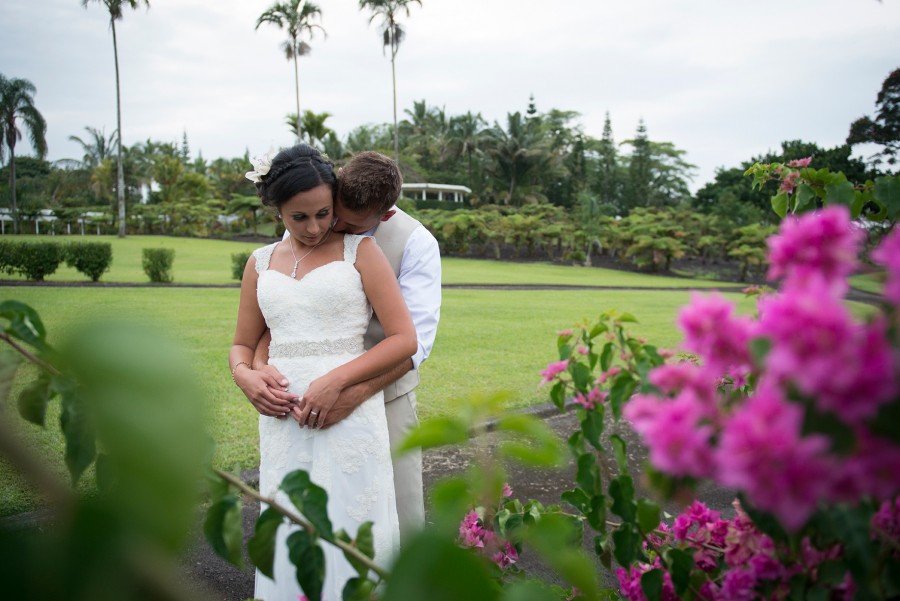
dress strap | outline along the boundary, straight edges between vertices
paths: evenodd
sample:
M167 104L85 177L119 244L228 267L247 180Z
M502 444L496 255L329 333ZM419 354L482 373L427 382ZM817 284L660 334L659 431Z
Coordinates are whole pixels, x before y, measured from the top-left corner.
M349 234L345 234L344 239L344 261L355 264L358 247L362 240L368 236Z
M259 248L253 251L252 255L256 258L256 270L259 275L268 269L271 256L278 242L266 246Z

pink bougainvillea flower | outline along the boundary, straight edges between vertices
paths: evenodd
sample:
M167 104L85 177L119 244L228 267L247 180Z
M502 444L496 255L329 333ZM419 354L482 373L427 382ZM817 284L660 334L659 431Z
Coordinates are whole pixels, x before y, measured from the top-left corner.
M511 498L513 494L513 492L511 488L508 483L504 483L503 485L502 492L502 497L505 498Z
M793 192L797 185L800 176L799 172L789 172L784 178L779 189L789 194Z
M811 282L806 291L792 290L762 299L759 304L761 315L757 332L773 344L765 362L769 376L779 381L792 381L803 394L813 397L821 410L834 413L852 424L874 416L882 404L892 399L898 389L893 352L887 337L887 327L883 320L876 320L867 326L856 323L848 309L840 300L829 295L822 282Z
M621 368L618 366L612 366L609 370L600 373L596 380L596 384L601 385L609 379L614 377L621 372Z
M597 405L602 403L607 397L609 394L595 387L589 391L588 395L586 396L579 392L573 399L573 401L588 410L593 410Z
M748 317L735 315L734 305L716 293L704 295L694 292L691 297L691 302L679 311L678 324L685 336L683 344L684 348L698 354L709 368L721 374L746 374L751 368L751 360L748 348L748 343L754 332L754 321Z
M706 478L712 474L712 460L710 439L714 432L712 426L704 423L707 410L690 391L685 391L673 400L661 400L645 395L637 395L625 406L623 413L643 439L649 450L649 460L654 467L671 475L683 475Z
M818 502L828 491L830 478L835 470L834 462L825 454L831 444L824 436L802 436L803 411L799 405L786 401L771 382L763 381L754 395L742 406L736 410L724 425L715 455L719 483L745 492L749 500L758 508L774 514L788 530L795 531L805 524L815 509Z
M559 374L567 370L569 363L568 359L563 361L553 362L549 363L545 369L539 372L543 376L542 383L546 383L551 381Z
M887 274L887 278L884 289L884 295L887 300L896 306L900 306L900 228L896 228L886 237L872 253L872 258L874 262L885 267Z
M788 167L795 168L804 168L808 167L811 163L813 156L800 159L792 160L788 162Z
M492 554L491 559L502 569L516 563L518 559L518 554L514 545L507 540L503 549L499 550Z
M767 277L770 281L784 279L784 288L804 288L809 279L822 279L834 295L839 296L847 291L847 276L855 270L864 233L852 223L848 208L835 205L814 213L807 213L799 217L789 217L782 222L779 233L768 239L770 265Z

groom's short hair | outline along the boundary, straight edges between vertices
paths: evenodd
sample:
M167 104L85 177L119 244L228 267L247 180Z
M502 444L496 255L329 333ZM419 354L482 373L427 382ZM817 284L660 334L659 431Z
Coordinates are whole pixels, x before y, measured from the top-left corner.
M338 179L337 194L343 206L350 211L360 212L385 213L393 207L400 195L403 180L396 162L384 155L373 151L364 151L352 157L339 173Z

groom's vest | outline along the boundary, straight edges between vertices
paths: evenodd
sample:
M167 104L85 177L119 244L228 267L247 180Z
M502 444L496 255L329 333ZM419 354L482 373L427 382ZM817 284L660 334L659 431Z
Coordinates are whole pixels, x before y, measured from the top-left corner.
M388 220L379 224L373 236L389 262L395 274L399 277L401 263L405 247L410 236L415 229L421 226L419 222L401 210L395 207L396 213ZM384 387L384 400L388 402L412 391L419 383L418 369L412 369L395 382ZM364 345L367 350L385 338L384 331L378 319L373 315L364 339Z

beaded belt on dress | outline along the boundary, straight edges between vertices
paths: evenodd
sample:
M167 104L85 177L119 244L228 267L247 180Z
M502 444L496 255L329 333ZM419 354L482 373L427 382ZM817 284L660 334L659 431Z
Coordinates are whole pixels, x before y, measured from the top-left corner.
M361 337L341 338L316 341L303 340L279 343L271 342L269 350L269 357L283 357L287 358L322 355L349 354L357 354L363 352L363 342Z

